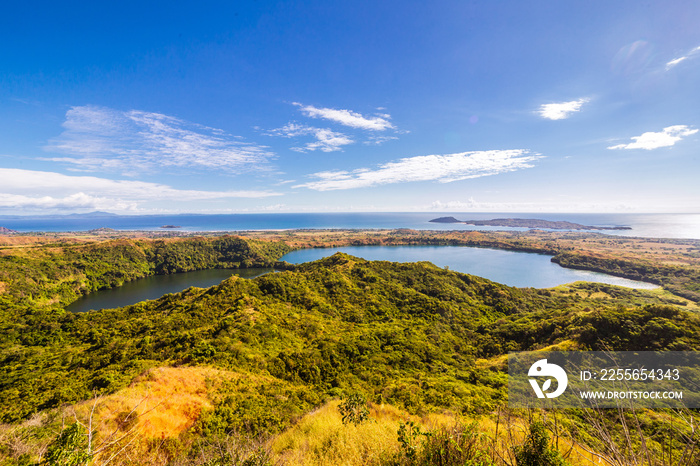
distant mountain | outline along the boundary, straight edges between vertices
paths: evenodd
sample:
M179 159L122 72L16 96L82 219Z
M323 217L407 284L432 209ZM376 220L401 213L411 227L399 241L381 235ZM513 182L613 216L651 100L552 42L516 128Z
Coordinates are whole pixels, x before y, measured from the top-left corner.
M46 214L38 215L40 214L18 215L0 215L0 218L5 219L25 219L30 218L34 219L39 218L93 218L116 217L121 217L121 215L116 214L107 212L99 211L93 211L95 212L83 213L61 214Z
M17 233L17 231L9 229L5 227L0 226L0 234L6 234L13 233Z
M452 217L441 217L429 221L436 223L455 223L468 224L480 226L497 226L527 228L560 229L571 230L631 230L631 227L618 226L612 227L589 226L565 221L553 221L538 219L505 218L488 220L468 220L462 221Z
M117 217L120 215L112 213L100 211L93 211L95 212L83 213L76 213L64 215L60 217L77 218L86 218L109 217Z

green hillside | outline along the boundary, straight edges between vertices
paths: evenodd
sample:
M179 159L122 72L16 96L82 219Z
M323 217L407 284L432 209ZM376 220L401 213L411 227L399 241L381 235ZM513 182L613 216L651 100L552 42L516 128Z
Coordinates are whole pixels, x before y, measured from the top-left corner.
M558 344L585 349L638 350L697 350L700 346L700 319L694 314L666 304L652 293L588 283L548 290L520 289L501 285L482 278L441 269L429 263L372 262L339 253L328 258L250 280L233 277L210 289L194 288L124 308L76 314L64 312L58 304L31 305L25 296L2 293L2 330L0 346L0 415L3 422L18 422L38 412L119 390L152 366L211 366L224 370L261 374L278 381L252 392L233 387L198 418L194 431L204 439L242 430L254 436L280 433L305 413L331 399L358 392L375 404L387 403L414 414L446 411L471 416L490 413L505 403L507 383L501 356L509 351L532 350ZM41 289L40 270L25 275L44 299L57 292L55 278L46 273L48 285ZM130 260L124 250L112 249L109 258L119 253L127 263L149 264L153 262ZM9 291L21 290L20 278L15 278ZM150 245L143 253L152 258L158 249ZM53 263L60 271L70 255ZM94 257L95 268L109 267ZM76 272L65 272L70 277L74 288ZM144 266L143 272L152 273L153 265Z

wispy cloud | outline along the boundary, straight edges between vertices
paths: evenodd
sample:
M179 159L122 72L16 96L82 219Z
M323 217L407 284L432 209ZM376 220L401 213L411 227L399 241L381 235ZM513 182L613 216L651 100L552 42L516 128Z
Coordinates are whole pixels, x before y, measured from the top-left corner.
M32 210L100 210L132 211L137 210L137 203L133 202L124 202L102 196L91 196L81 192L65 196L35 196L4 193L0 193L0 209L10 208L14 211L27 209Z
M444 202L439 200L433 201L429 207L430 210L443 211L458 211L481 210L485 205L484 203L478 202L471 196L468 200L464 201L448 201Z
M659 148L672 146L685 137L689 136L698 132L698 129L692 129L685 125L675 125L664 128L661 132L646 132L639 136L631 137L634 142L627 144L621 144L607 147L609 149L641 149L650 150Z
M310 135L317 139L300 147L292 147L292 150L300 152L316 151L331 152L342 150L343 146L355 143L352 139L343 133L335 132L326 128L318 128L294 123L290 123L282 127L268 131L266 134L273 136L277 136L289 138Z
M3 181L0 191L0 207L18 209L93 209L115 211L133 210L145 203L156 201L184 201L235 198L264 198L281 194L269 191L216 191L182 190L161 184L129 180L113 180L90 176L71 176L53 172L0 168L0 177Z
M289 138L305 135L312 134L316 128L308 127L310 126L294 123L288 123L288 124L280 128L273 129L265 132L265 134L272 136L278 136L282 137Z
M666 68L665 66L666 72L682 62L700 53L700 45L691 50L686 54L677 58L673 59L666 63Z
M680 63L688 58L688 56L681 56L681 57L674 59L670 61L666 64L666 68L667 72L669 70Z
M328 171L311 174L317 180L292 187L296 188L303 187L319 191L349 189L396 183L420 181L437 181L443 183L498 174L533 167L531 163L543 157L524 150L492 150L440 155L431 155L406 158L384 164L373 170L366 168L358 169L351 172L345 171Z
M385 142L392 140L396 140L399 138L395 136L369 136L366 141L364 141L365 146L366 145L380 145L384 143Z
M564 102L545 104L541 105L538 111L539 115L546 119L557 120L565 119L571 116L573 113L578 112L585 103L590 101L586 98L582 98L577 100Z
M585 213L594 212L622 212L645 211L643 207L614 202L609 203L583 202L578 202L568 199L557 202L542 200L536 202L528 201L498 202L478 201L471 197L466 200L454 201L443 201L437 200L426 206L416 206L415 211L462 212L541 212L545 213L560 212L564 213L581 212ZM641 203L647 208L647 204Z
M309 105L293 102L306 117L324 119L355 130L352 136L327 128L322 128L291 122L280 128L264 131L265 135L290 138L294 137L313 136L316 140L290 148L298 152L307 152L318 151L329 152L342 151L344 146L360 141L367 145L380 145L388 141L399 138L382 132L390 129L395 134L404 134L408 131L400 131L390 123L391 116L387 113L376 113L369 117L350 110L326 108L320 108ZM382 107L377 110L384 110Z
M267 147L248 143L221 130L192 123L162 114L135 110L123 111L94 106L78 106L70 109L66 114L63 134L49 141L44 150L64 154L69 156L47 159L54 161L70 163L82 170L118 170L132 174L139 171L178 167L224 170L229 172L244 171L261 168L274 155Z
M292 149L302 152L320 150L324 152L330 152L342 150L342 146L352 144L353 140L346 136L340 133L334 132L328 129L318 129L314 134L317 140L314 142L308 143L302 147L297 147Z
M361 114L350 110L326 108L320 108L295 102L293 104L299 107L302 113L309 117L326 119L349 127L373 131L382 131L395 128L390 122L390 115L384 113L369 117L364 116Z

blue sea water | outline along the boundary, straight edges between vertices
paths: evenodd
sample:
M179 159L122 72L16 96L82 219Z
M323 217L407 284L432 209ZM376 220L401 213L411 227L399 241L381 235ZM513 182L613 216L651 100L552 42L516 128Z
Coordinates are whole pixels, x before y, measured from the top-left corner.
M117 230L166 231L162 226L173 225L181 227L170 231L228 231L306 229L384 229L407 228L425 230L527 230L522 228L490 227L456 224L429 223L429 220L443 216L452 216L461 220L483 220L497 218L532 218L556 221L565 221L594 226L629 226L632 230L606 230L597 232L608 235L631 236L657 238L685 238L700 239L700 214L556 214L534 213L426 213L284 213L200 215L196 214L119 216L115 215L55 216L0 216L0 226L21 232L52 232L85 231L105 227Z

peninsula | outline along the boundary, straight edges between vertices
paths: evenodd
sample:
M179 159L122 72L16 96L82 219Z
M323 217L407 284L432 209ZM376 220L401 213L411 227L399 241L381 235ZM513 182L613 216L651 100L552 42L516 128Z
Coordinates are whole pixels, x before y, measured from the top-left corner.
M553 221L537 219L504 218L488 220L466 220L462 221L450 216L451 217L442 217L430 220L430 222L437 223L457 223L481 226L494 226L551 229L576 230L631 230L631 227L619 226L611 227L583 225L566 221Z

